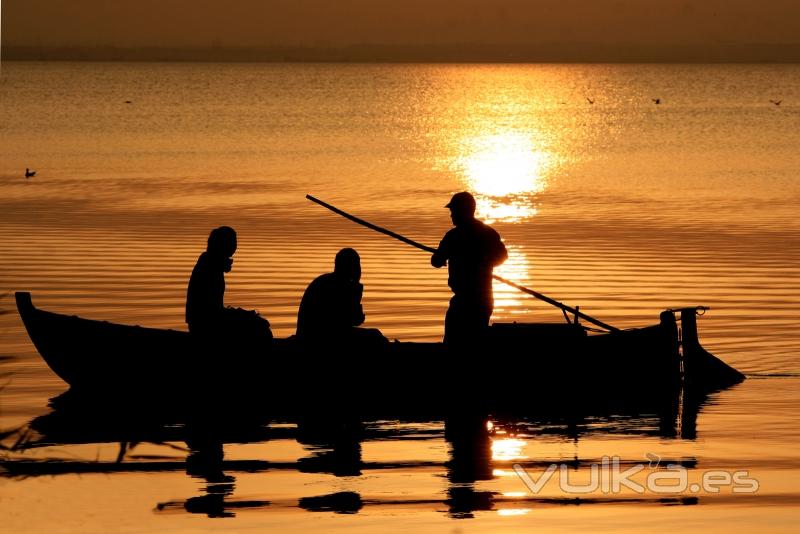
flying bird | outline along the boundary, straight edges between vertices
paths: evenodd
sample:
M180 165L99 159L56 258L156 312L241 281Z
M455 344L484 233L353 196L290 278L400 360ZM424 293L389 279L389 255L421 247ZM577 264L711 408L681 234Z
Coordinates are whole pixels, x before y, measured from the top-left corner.
M656 98L651 100L657 105L661 103L661 99L660 98Z
M36 171L31 170L28 168L26 168L25 175L26 178L30 178L35 176L36 175Z
M595 101L592 99L588 97L586 97L586 101L587 100L589 104L594 104Z
M125 102L126 104L130 104L133 102L130 100L126 100Z
M780 100L776 101L772 99L768 100L776 106L779 106L781 104L782 100Z

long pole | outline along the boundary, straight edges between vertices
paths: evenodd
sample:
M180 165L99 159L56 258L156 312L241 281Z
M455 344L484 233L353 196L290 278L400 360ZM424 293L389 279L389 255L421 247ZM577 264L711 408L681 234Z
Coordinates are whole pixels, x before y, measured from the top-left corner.
M378 232L389 236L421 250L431 253L435 253L436 249L422 244L389 230L373 224L369 222L354 216L310 195L306 195L307 199L349 220ZM619 329L592 317L578 310L553 299L533 290L515 283L498 275L492 274L494 279L550 304L583 319L593 324L609 331L618 331Z

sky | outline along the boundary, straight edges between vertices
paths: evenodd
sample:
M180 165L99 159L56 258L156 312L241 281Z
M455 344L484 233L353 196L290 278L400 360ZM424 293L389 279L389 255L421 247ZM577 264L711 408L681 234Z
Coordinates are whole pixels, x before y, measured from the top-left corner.
M800 0L281 0L3 0L2 5L2 41L4 46L65 47L207 47L234 48L287 46L292 47L334 48L358 45L442 46L468 44L532 47L541 43L667 47L672 46L696 47L759 44L800 44Z

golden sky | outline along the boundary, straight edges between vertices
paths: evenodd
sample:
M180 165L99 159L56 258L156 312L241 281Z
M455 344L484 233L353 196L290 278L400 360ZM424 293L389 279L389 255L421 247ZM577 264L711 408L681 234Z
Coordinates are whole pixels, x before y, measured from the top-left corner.
M800 0L225 0L6 0L2 2L3 45L10 46L227 47L303 46L336 47L367 44L419 45L489 44L508 46L528 46L543 43L666 46L707 46L749 44L797 44L800 40Z

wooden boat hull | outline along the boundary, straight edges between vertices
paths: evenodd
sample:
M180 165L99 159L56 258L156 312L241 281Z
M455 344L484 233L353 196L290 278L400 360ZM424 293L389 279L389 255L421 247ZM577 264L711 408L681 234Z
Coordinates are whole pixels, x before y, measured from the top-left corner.
M393 342L379 348L333 346L312 351L301 346L294 338L275 339L268 347L209 351L187 332L129 326L59 314L35 308L29 293L17 292L17 307L31 340L48 366L74 390L110 398L135 398L137 403L177 403L210 409L230 401L282 413L349 411L368 413L449 413L471 410L541 414L581 410L650 412L675 408L682 386L706 392L735 384L744 376L705 351L697 340L693 308L681 311L684 336L682 351L674 312L663 312L659 323L649 327L588 336L582 326L566 324L493 324L489 344L479 350L454 352L440 343Z

